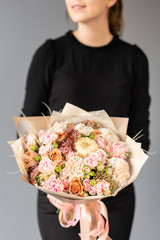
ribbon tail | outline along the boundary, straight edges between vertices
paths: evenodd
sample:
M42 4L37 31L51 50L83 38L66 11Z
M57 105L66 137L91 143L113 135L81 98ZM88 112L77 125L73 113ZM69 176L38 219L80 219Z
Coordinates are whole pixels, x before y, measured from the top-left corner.
M113 240L108 236L109 230L109 226L108 213L107 209L105 205L102 201L96 201L99 203L100 209L99 207L99 212L104 216L106 220L106 224L104 230L102 234L100 234L99 238L96 240Z
M90 240L90 223L91 221L87 213L86 214L86 209L84 204L81 204L81 214L80 221L80 225L81 235L80 233L81 240ZM97 238L92 239L94 240Z

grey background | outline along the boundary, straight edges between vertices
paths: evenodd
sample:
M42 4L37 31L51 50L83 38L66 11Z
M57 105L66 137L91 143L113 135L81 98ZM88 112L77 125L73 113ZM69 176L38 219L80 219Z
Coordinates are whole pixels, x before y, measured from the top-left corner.
M1 189L0 208L0 239L8 240L12 239L21 240L25 240L30 239L37 240L41 239L39 233L36 215L36 204L37 194L36 190L19 180L20 174L10 174L7 172L17 172L18 168L14 157L9 156L13 154L6 141L16 139L16 133L12 117L18 115L23 103L26 77L31 59L36 49L48 38L54 38L63 34L70 28L73 29L77 26L71 23L67 27L65 16L65 1L43 0L0 0L0 100L1 122L0 137L1 155L0 178ZM136 210L132 232L131 236L131 240L143 240L158 239L159 231L159 223L160 209L159 205L160 199L159 188L159 171L160 167L159 154L159 119L160 115L159 108L159 95L160 83L159 79L160 73L159 61L160 51L159 45L160 41L160 31L159 25L160 19L159 15L160 1L156 0L151 1L147 0L124 0L124 15L125 25L123 35L123 39L131 43L136 43L141 47L148 57L150 65L150 93L152 97L151 107L150 111L151 115L150 120L151 144L150 151L158 150L158 153L151 155L141 172L135 183L136 189Z

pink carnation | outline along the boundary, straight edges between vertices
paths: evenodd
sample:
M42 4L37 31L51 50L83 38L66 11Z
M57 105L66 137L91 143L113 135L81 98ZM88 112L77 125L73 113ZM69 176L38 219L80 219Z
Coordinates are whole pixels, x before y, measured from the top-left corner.
M68 183L67 179L63 178L62 179L60 178L56 179L54 173L47 181L43 183L43 187L56 192L64 192L68 193Z
M105 151L101 149L99 149L96 151L97 157L98 155L99 162L104 161L106 159L107 155Z
M88 166L92 168L98 167L97 166L99 163L99 161L96 153L91 153L89 156L84 159L84 163Z
M41 130L37 133L39 138L41 137L41 135L45 133L45 130Z
M99 136L96 140L97 143L99 147L105 149L107 144L106 138L105 140L103 137Z
M59 178L64 187L63 192L68 193L69 193L69 183L67 179L68 178L62 177L60 178Z
M104 195L104 191L106 191L108 195L110 194L110 190L109 189L110 184L104 180L100 181L96 184L94 186L90 185L90 179L85 179L83 182L84 186L84 190L88 192L89 192L90 195L94 195L96 194L100 196Z
M104 195L104 191L105 191L109 194L110 193L109 188L110 184L104 180L100 181L96 184L94 185L94 189L97 194L97 195L101 196Z
M124 159L125 161L126 157L125 154L129 152L129 150L125 147L125 143L123 142L116 142L112 143L112 144L109 150L110 152L113 156L113 157L120 158Z
M47 181L43 183L43 187L48 189L51 190L55 191L56 192L63 192L64 187L62 183L56 180L52 180L54 181Z
M84 163L88 166L94 169L94 168L98 166L98 164L102 161L104 162L107 156L107 155L104 150L100 149L99 148L96 152L92 153L87 157L84 159Z
M51 143L56 140L58 136L55 132L47 130L48 131L39 132L39 139L40 143L45 144Z
M54 165L52 161L47 157L43 157L43 158L40 162L38 167L39 171L45 174L52 174L54 171Z
M50 143L46 144L48 145L42 145L39 149L39 155L40 153L43 157L44 154L47 154L53 150L53 145Z
M95 193L94 186L90 185L90 179L86 179L83 181L84 187L84 189L87 193L88 191L90 195L95 195Z

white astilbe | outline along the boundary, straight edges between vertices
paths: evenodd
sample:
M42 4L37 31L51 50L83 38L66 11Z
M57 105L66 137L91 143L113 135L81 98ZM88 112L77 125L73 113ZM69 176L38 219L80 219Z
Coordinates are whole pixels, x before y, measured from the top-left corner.
M65 164L65 166L60 173L60 177L67 177L70 183L74 177L83 178L84 174L82 171L84 165L84 161L83 158L79 157L77 153L71 152L70 151L67 155L67 160Z
M130 176L130 172L129 165L127 161L122 159L123 158L118 158L112 157L114 158L109 159L108 164L108 166L112 166L113 170L114 168L113 175L113 176L115 180L120 186L121 187L129 180Z

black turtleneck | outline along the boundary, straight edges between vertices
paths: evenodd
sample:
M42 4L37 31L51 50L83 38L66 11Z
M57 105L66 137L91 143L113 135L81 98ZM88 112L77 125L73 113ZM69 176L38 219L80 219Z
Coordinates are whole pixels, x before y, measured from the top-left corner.
M38 116L42 113L47 114L47 109L41 102L47 103L52 110L58 111L62 109L67 101L87 111L91 111L104 109L110 116L125 117L129 117L128 135L134 137L142 128L144 136L139 139L144 149L148 151L149 143L149 134L148 130L149 124L149 111L150 97L148 91L149 79L148 68L148 60L144 52L135 44L133 45L120 39L118 35L114 35L113 39L106 45L99 47L93 47L82 44L73 34L71 29L63 35L54 39L48 39L37 49L34 55L28 72L25 98L22 110L27 116Z

